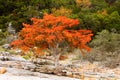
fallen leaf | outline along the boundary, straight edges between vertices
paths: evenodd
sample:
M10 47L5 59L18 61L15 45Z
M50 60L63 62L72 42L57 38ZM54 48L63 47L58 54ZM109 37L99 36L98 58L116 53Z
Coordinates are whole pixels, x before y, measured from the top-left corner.
M4 74L6 72L6 68L4 67L3 66L0 70L0 74Z

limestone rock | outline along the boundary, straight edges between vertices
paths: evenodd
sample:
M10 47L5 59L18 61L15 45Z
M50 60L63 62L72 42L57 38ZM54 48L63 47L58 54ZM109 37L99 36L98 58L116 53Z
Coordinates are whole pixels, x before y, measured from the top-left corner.
M10 44L4 44L2 47L6 49L10 48Z
M10 54L10 52L8 52L2 51L1 53L0 51L0 55L3 56L9 56Z

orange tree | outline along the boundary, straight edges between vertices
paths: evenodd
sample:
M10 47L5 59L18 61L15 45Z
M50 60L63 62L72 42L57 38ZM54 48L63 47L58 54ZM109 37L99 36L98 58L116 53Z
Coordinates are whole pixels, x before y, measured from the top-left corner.
M33 23L31 24L27 24L23 23L23 28L19 33L19 39L12 42L11 45L11 46L19 48L23 50L24 51L29 51L27 50L31 49L35 51L35 55L39 55L43 54L43 50L49 50L53 55L55 59L55 65L57 66L58 64L59 56L67 50L67 49L72 48L79 48L81 50L86 49L84 50L90 51L90 48L85 44L91 40L91 36L93 35L91 31L89 30L79 30L71 29L80 23L79 22L77 19L70 19L63 16L60 16L56 17L52 15L45 14L42 19L38 19L34 18L31 19Z

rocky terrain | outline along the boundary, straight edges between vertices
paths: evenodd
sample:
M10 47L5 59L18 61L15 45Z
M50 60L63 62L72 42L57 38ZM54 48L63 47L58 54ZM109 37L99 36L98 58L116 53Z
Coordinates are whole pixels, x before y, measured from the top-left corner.
M116 67L118 68L111 69L104 66L99 63L101 62L95 62L91 63L87 61L75 60L72 59L73 57L73 55L72 54L72 58L69 55L70 58L63 60L60 61L60 66L59 66L56 68L55 69L54 62L51 56L42 57L38 59L31 61L32 60L27 60L22 57L19 55L11 54L8 52L0 52L0 80L33 80L120 80L120 66Z
M46 74L34 71L36 67L35 64L34 64L29 61L27 61L19 56L11 56L7 57L9 56L4 57L6 56L1 56L0 59L1 59L0 64L0 80L17 80L15 79L20 80L78 80L78 79L66 77L61 76L57 76L49 74Z
M0 74L0 80L77 80L79 79L65 77L61 76L50 75L37 72L32 72L27 70L12 68L6 68L6 73L2 74Z

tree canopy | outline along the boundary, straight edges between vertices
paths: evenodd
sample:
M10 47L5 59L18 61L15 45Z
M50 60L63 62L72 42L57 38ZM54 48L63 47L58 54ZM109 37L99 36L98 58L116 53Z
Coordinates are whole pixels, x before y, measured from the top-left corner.
M74 19L70 19L63 16L60 16L56 17L52 15L45 14L43 18L44 19L38 19L34 18L30 19L33 21L33 24L27 24L23 23L24 28L20 31L19 35L19 39L12 42L11 45L12 46L19 48L20 48L25 51L29 50L30 49L34 49L34 47L37 47L38 51L46 49L53 49L59 47L57 48L61 48L61 50L59 51L61 51L66 48L66 49L70 47L79 48L80 50L84 49L88 51L90 51L90 48L86 46L86 43L90 41L91 40L91 36L93 35L91 31L89 30L74 30L70 28L74 27L79 24L79 21Z

